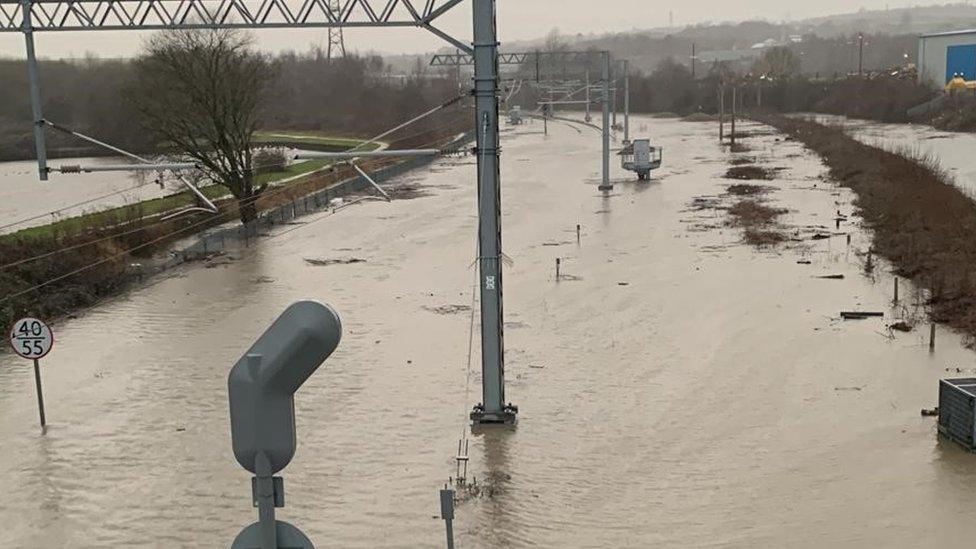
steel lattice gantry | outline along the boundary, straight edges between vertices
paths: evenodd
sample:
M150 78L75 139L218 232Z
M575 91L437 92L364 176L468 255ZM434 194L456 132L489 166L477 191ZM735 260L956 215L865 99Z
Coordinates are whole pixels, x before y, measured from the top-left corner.
M609 51L603 50L588 50L584 51L545 51L500 53L496 56L500 65L530 66L535 63L536 78L540 79L541 73L540 65L543 58L549 63L560 63L564 65L582 65L588 66L596 59L602 70L602 101L603 107L602 140L602 181L599 187L600 191L609 191L614 188L610 180L610 170L611 128L616 125L616 77L614 65L621 64L626 87L625 109L625 140L629 141L629 66L626 60L613 60ZM432 56L430 65L436 67L445 67L466 66L476 64L475 56L466 53L440 54ZM589 94L590 83L588 77L585 88Z
M328 0L0 0L0 32L22 32L25 37L29 82L39 174L42 181L48 177L40 88L33 34L44 31L95 31L240 28L246 29L295 28L365 28L414 27L427 30L469 56L474 67L474 89L477 142L479 225L479 251L483 400L474 409L470 417L475 424L512 424L516 421L517 408L507 403L505 396L504 369L501 214L500 207L499 84L496 0L471 0L473 21L473 45L456 39L433 25L435 21L466 0L341 0L337 6Z
M326 0L0 0L0 32L19 32L28 27L36 31L67 30L155 30L175 28L252 28L341 27L430 27L434 21L464 0L425 1L415 0L344 0L336 7Z

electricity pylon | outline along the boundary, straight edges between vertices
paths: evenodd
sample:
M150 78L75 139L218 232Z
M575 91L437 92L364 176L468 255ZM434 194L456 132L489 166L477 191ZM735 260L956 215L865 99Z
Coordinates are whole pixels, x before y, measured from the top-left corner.
M328 29L329 37L329 41L327 53L327 59L332 60L333 56L338 57L345 57L346 53L343 34L343 29L340 25L339 27L331 27ZM330 9L335 13L341 13L341 0L330 0Z

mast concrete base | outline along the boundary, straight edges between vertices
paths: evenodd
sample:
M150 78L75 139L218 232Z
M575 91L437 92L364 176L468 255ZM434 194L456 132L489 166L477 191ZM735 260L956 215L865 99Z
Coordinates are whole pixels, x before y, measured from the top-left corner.
M517 424L518 407L509 403L500 411L486 411L482 404L476 405L470 415L470 419L473 427L482 426L499 425L504 426Z

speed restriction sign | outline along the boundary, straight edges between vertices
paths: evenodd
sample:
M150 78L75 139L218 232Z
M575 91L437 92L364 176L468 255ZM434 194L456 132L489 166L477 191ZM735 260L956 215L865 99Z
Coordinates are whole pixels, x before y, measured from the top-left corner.
M53 347L54 339L51 329L41 320L29 317L18 320L11 329L9 341L14 351L23 358L35 360L42 358L48 354Z

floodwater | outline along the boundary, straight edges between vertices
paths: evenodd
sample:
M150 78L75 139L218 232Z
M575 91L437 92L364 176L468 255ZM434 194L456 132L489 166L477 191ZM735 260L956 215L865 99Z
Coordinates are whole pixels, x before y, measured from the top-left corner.
M855 223L841 226L853 236L814 241L806 236L832 222L837 209L850 214L850 193L822 180L824 166L797 144L764 134L747 140L759 162L780 170L768 200L791 209L782 221L803 240L760 252L746 245L720 209L691 207L696 198L726 203L724 173L732 156L718 147L713 124L641 119L632 126L665 147L665 167L646 185L615 169L617 188L609 198L597 193L599 137L555 124L546 138L531 124L504 136L504 250L514 261L505 278L508 398L522 409L518 428L471 435L469 475L485 490L459 505L455 527L459 547L916 547L961 545L974 538L976 457L937 439L934 419L920 417L919 409L935 407L940 377L973 375L974 357L950 331L940 330L934 355L919 332L889 337L882 320L839 322L838 311L853 309L891 311L891 277L883 263L866 277L860 263L869 238ZM278 516L301 527L319 547L444 547L437 492L454 472L454 458L467 411L479 398L479 375L465 388L476 222L474 159L447 159L407 179L429 194L410 200L365 203L283 232L227 259L189 266L55 327L57 347L42 363L50 428L40 434L30 364L9 355L0 356L0 480L9 496L0 500L0 547L226 547L241 528L255 520L248 474L237 466L230 447L226 378L232 364L285 306L302 297L323 300L340 312L345 332L339 350L296 395L299 450L284 472L287 505ZM311 266L305 259L364 259L358 263ZM554 279L555 258L563 257L563 280ZM814 275L845 274L845 280L814 279ZM903 283L902 295L909 304L915 293Z
M173 194L185 189L177 182L171 182L162 187L155 183L150 173L122 172L105 172L72 174L50 173L48 181L40 181L37 176L37 163L33 161L0 162L0 233L15 232L29 227L47 224L57 220L126 205ZM133 160L121 157L81 158L57 159L49 161L51 167L67 165L98 166L125 164L132 164ZM287 149L290 155L310 152L299 149ZM299 175L276 182L284 183L303 176Z
M11 232L32 226L47 224L58 219L76 216L86 212L110 208L171 194L172 190L162 189L156 184L142 185L149 180L142 181L128 172L109 172L74 174L51 173L48 181L39 181L37 174L37 165L35 161L18 161L14 162L0 162L0 232ZM128 159L108 157L104 158L79 158L50 160L50 166L73 165L92 165L97 166L132 163Z
M973 151L976 150L976 134L968 133L943 131L924 124L889 124L849 118L841 116L817 114L803 114L802 116L828 124L841 125L855 138L867 144L902 152L907 152L936 160L952 176L954 184L970 197L976 200L976 165L972 160Z

